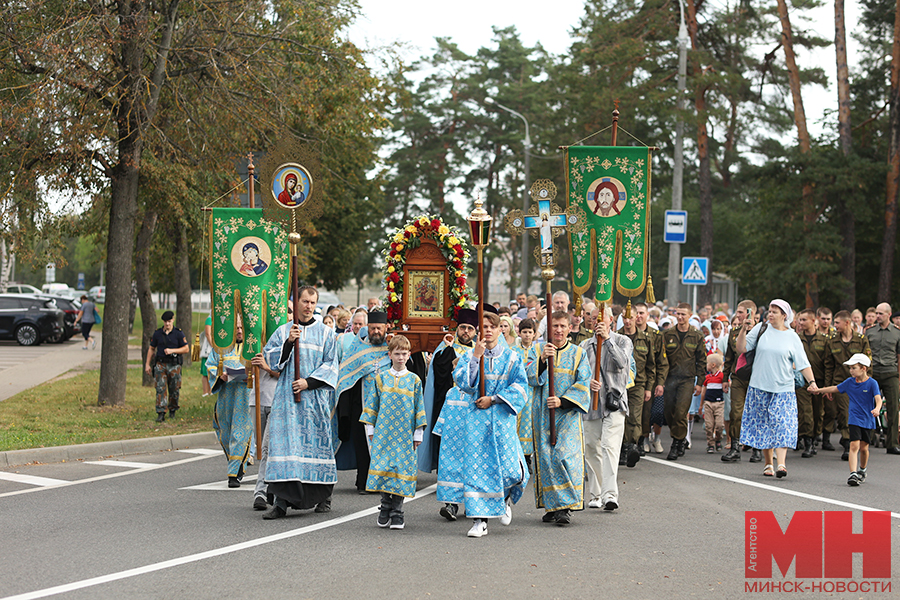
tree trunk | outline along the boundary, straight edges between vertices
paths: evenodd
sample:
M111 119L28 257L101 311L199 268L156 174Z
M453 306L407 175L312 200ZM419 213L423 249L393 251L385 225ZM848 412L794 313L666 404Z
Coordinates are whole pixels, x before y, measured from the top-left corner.
M175 226L175 233L176 248L173 269L176 297L176 327L182 330L189 344L193 344L192 315L192 308L189 260L189 250L187 238L187 229L183 221L179 220ZM184 365L188 367L191 363L191 354L182 355Z
M135 275L138 299L140 305L143 329L141 359L145 366L151 338L157 323L156 312L151 293L150 270L150 248L157 223L157 214L155 210L148 208L144 214L143 221L135 245L136 249L135 260ZM155 386L155 380L153 376L146 373L142 368L143 375L142 386L151 387Z
M698 175L701 231L701 255L708 258L708 265L713 266L713 230L711 164L709 153L709 140L707 124L706 95L708 88L703 81L703 65L692 64L693 73L698 83L695 99L695 107L697 114L697 134L699 169ZM693 50L699 50L699 27L696 12L696 0L689 0L686 4L686 23ZM698 290L698 304L713 303L713 278L710 270L707 284Z
M707 284L698 290L698 301L700 305L713 304L713 288L712 265L714 265L713 248L713 226L711 168L709 152L705 90L699 90L695 102L698 119L698 146L699 168L698 179L699 189L701 239L701 255L708 259L709 270Z
M852 150L849 77L846 44L846 36L844 12L844 0L834 0L835 14L835 41L837 76L838 106L838 126L840 145L844 156L849 157ZM844 250L841 256L841 274L847 283L841 294L841 310L853 310L856 306L855 214L848 206L845 194L840 194L836 204Z
M134 136L122 136L119 146L120 161L113 167L111 181L111 200L107 254L108 271L101 357L101 369L98 393L98 405L118 405L124 403L126 391L128 331L131 294L131 279L134 236L134 221L137 208L137 195L141 142Z
M782 43L784 49L794 109L794 118L798 133L799 148L802 154L807 155L811 152L811 142L807 126L801 91L801 82L794 51L792 30L787 7L786 0L777 0L778 6L778 11L782 26ZM802 204L804 227L806 231L810 231L815 225L816 215L812 184L805 184L802 189ZM818 306L818 296L817 275L816 271L811 270L807 273L806 290L806 308L812 308ZM806 260L812 263L812 257L807 256Z
M898 196L900 189L900 0L897 0L895 7L890 92L890 135L889 160L886 190L885 219L885 229L882 245L881 267L879 279L878 302L889 302L891 294L897 228Z

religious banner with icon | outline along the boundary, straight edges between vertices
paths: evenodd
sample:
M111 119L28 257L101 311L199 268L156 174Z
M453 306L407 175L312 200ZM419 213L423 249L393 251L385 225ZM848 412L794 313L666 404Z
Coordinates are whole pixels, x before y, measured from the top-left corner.
M609 147L571 146L566 148L566 192L568 205L582 208L586 214L586 228L579 232L569 232L574 289L577 294L584 294L592 284L596 283L596 300L603 302L611 301L614 289L624 296L634 297L644 289L648 274L650 182L651 149L646 147L613 146Z
M259 353L272 332L287 320L288 280L288 236L280 226L263 218L262 209L214 208L210 217L210 281L213 336L213 346L222 355L234 346L235 318L240 313L243 330L242 357L247 360Z

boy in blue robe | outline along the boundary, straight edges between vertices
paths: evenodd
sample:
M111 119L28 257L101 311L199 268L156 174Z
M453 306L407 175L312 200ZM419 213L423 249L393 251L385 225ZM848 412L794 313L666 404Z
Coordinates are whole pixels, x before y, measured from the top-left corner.
M499 316L494 308L485 306L481 337L471 352L466 352L459 360L453 374L456 385L449 393L434 432L442 438L439 457L437 500L446 503L440 514L451 521L456 520L457 506L464 502L466 514L475 521L467 535L478 538L487 534L487 518L500 518L501 525L509 525L512 515L511 505L520 499L529 476L516 428L516 417L525 405L527 381L522 361L507 345L499 343ZM479 362L484 357L485 394L481 397L479 387Z
M378 526L399 530L404 528L404 514L401 508L405 497L414 497L416 490L416 474L417 468L416 449L421 442L425 425L425 413L421 379L405 367L410 355L411 345L408 338L397 334L389 342L388 351L392 365L388 371L381 371L363 381L363 395L365 402L360 421L365 424L366 435L369 441L371 455L366 483L367 492L381 492L381 507L376 522Z
M526 405L518 416L517 428L520 442L530 470L531 468L531 458L534 451L533 429L532 420L533 400L535 389L529 384L526 388ZM526 318L520 322L518 328L519 336L511 349L519 355L523 362L523 366L537 357L534 351L534 341L537 329L534 320Z
M552 342L538 344L537 351L538 360L534 360L527 366L528 382L536 388L533 409L533 419L536 466L535 494L537 507L547 509L542 521L564 525L571 523L571 510L583 510L584 486L584 450L582 420L581 415L587 413L590 401L588 388L592 373L585 351L568 340L571 329L571 317L567 312L557 311L550 316L549 336ZM550 356L555 358L555 394L550 396L547 360ZM557 439L555 447L549 444L549 408L554 408Z

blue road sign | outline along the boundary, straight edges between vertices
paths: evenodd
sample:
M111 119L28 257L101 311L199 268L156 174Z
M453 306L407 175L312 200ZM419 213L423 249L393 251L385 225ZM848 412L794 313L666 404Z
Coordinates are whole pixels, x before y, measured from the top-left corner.
M678 243L682 244L686 242L687 220L687 211L682 211L666 210L665 215L664 243Z
M682 283L686 285L706 285L708 281L708 275L709 259L706 257L684 257L682 260Z

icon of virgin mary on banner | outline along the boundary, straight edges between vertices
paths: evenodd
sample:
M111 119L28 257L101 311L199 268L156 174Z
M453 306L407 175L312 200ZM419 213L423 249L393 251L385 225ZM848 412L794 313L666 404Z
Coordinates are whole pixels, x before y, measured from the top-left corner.
M262 209L226 208L214 208L210 217L210 281L213 336L213 346L222 355L234 345L234 325L240 313L244 331L243 358L248 361L264 346L270 334L287 319L287 295L288 270L287 235L279 225L262 218Z
M566 189L568 206L581 206L587 215L587 226L583 231L569 235L572 260L574 291L582 295L596 282L595 298L602 302L611 302L614 289L624 296L632 297L641 294L648 276L650 181L651 150L646 147L615 146L609 147L571 146L566 149Z

